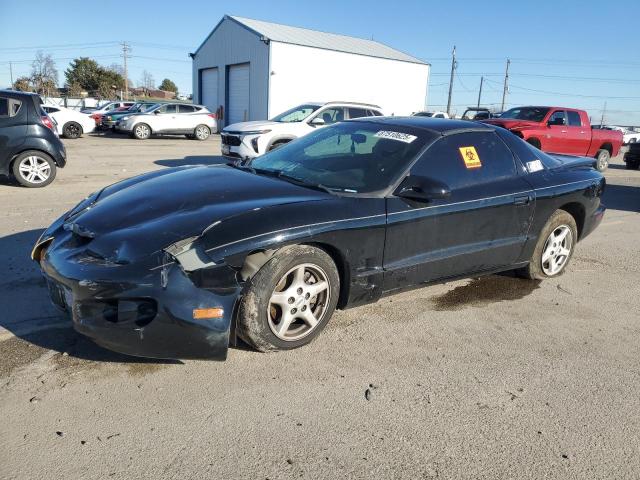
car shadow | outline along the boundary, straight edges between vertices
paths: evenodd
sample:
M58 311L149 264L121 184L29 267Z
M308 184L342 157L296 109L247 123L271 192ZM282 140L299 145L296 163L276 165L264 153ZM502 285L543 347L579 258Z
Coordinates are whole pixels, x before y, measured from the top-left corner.
M17 233L0 238L0 263L4 268L4 274L0 278L0 303L2 310L0 317L0 339L4 340L5 334L2 329L6 330L14 336L39 347L58 352L80 359L99 362L131 363L144 364L152 363L173 364L182 362L175 360L165 360L145 359L123 355L105 349L97 345L87 338L75 332L70 319L51 303L46 283L37 264L30 259L30 253L33 245L43 230L37 229Z
M603 199L604 205L609 209L633 212L640 212L640 187L634 186L612 184L608 183L605 188Z
M198 165L214 165L225 164L229 162L229 159L219 155L198 155L194 156L189 156L179 159L165 159L154 161L156 165L167 167L176 167Z

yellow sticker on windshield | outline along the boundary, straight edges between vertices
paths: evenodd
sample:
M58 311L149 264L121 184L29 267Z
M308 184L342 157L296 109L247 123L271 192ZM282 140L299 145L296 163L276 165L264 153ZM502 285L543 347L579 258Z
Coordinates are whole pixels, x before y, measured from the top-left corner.
M478 154L473 146L468 146L466 147L460 147L459 150L464 161L466 168L471 169L476 168L480 168L482 165Z

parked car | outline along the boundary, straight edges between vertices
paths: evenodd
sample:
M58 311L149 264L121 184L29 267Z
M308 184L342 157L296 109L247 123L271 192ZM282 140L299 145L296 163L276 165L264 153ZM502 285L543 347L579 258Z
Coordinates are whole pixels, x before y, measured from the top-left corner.
M624 156L624 160L626 164L626 168L632 170L634 169L637 170L640 168L640 142L634 142L629 144L628 150Z
M83 133L89 133L95 130L95 121L89 115L67 108L55 105L45 105L41 107L56 123L56 130L59 135L69 139L73 139L81 137Z
M159 105L145 112L132 115L118 123L117 128L122 131L127 132L134 138L141 140L147 139L156 134L183 134L192 139L206 140L212 132L217 132L217 118L215 113L211 113L206 107L199 105L176 103Z
M596 166L598 170L603 171L607 168L610 158L618 154L622 143L622 133L618 131L598 129L592 129L587 113L582 110L559 107L526 106L513 108L503 113L500 117L495 119L485 120L486 123L506 128L532 145L546 152L591 157L596 159Z
M87 111L86 109L81 110L81 113L89 113L90 117L94 119L96 127L100 126L103 114L117 110L121 108L129 108L136 103L132 101L113 101L115 102L110 102L103 105L99 108L94 110Z
M479 121L494 118L495 115L488 109L481 107L468 107L463 114L461 118L463 120Z
M8 90L0 90L0 175L12 176L22 185L28 187L43 187L51 183L56 175L56 169L65 167L66 162L66 151L56 132L53 122L41 107L42 102L39 96L33 94Z
M579 242L602 221L605 209L600 201L606 180L581 157L550 157L503 129L466 122L415 117L374 117L329 125L247 163L236 161L228 165L194 166L159 170L119 182L91 195L52 224L35 244L32 255L43 271L54 302L71 315L75 329L109 349L142 357L225 359L228 346L240 337L261 351L293 349L309 342L327 325L335 309L371 303L388 294L434 282L515 269L529 279L555 278L564 272Z
M625 129L623 132L623 144L628 145L640 141L640 132L637 131L633 129Z
M125 119L134 114L145 112L160 104L157 102L139 102L124 110L118 110L106 113L102 116L101 125L104 128L110 128L114 130L118 121Z
M276 116L272 119L267 121L255 121L243 122L230 125L223 129L221 136L221 150L223 155L234 158L250 159L277 148L316 129L349 119L376 116L382 116L381 108L376 105L348 102L334 102L318 103L310 102L295 107Z
M446 119L450 118L448 114L445 112L440 111L430 112L426 111L422 111L420 112L416 112L411 115L416 116L420 116L434 118L442 118Z

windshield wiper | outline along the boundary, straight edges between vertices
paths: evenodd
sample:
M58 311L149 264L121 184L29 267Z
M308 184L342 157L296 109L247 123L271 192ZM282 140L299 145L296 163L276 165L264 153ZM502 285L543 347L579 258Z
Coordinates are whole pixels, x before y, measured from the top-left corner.
M282 179L291 183L305 187L312 188L323 191L327 193L333 194L336 189L332 189L320 183L309 182L305 180L288 174L280 171L277 175L278 178Z

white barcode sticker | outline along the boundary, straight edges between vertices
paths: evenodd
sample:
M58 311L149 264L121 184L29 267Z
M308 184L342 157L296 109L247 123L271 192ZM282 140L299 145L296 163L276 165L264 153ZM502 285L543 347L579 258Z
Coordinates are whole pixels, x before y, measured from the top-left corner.
M539 160L533 160L535 161L530 161L526 163L526 167L529 173L533 173L544 169L544 167L541 161Z
M406 143L412 143L417 137L413 135L399 132L389 131L378 131L374 136L374 137L390 139L400 141Z

